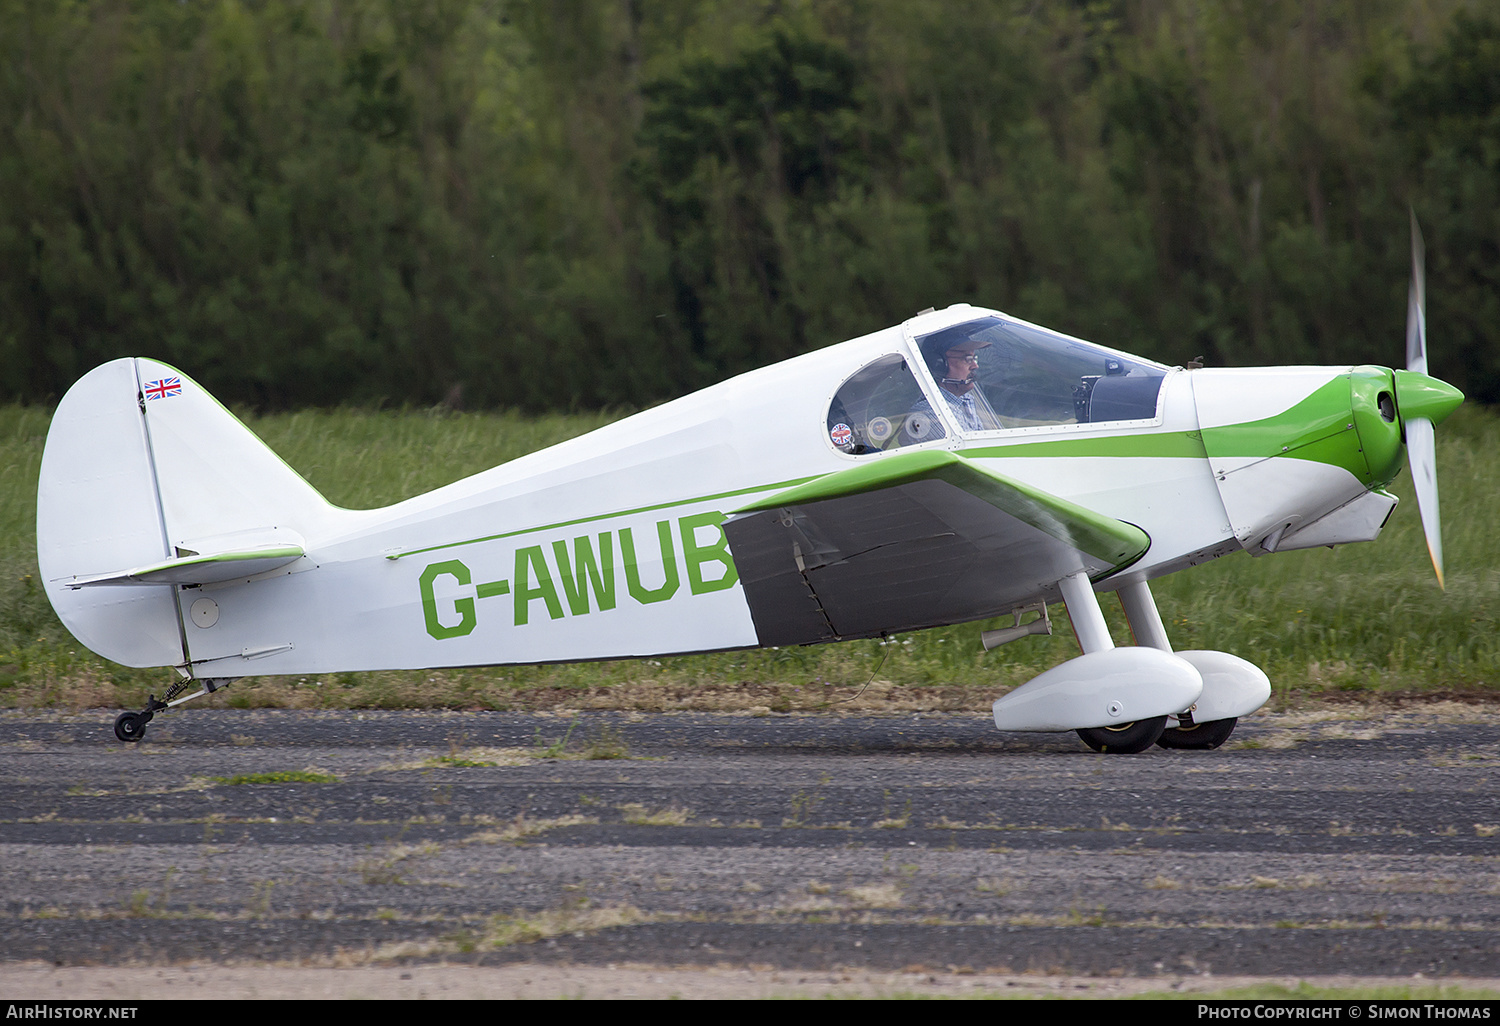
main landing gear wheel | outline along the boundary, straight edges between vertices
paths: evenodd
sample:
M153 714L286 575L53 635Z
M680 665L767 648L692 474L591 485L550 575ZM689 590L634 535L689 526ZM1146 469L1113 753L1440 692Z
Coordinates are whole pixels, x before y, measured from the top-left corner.
M1135 754L1149 749L1163 735L1167 717L1161 716L1109 727L1078 729L1076 733L1084 743L1096 752L1115 754Z
M125 742L137 742L144 736L146 721L142 714L133 712L121 712L114 721L114 732L118 739Z
M1230 737L1237 723L1237 718L1227 718L1165 729L1155 743L1160 747L1167 749L1184 749L1207 750L1217 749Z

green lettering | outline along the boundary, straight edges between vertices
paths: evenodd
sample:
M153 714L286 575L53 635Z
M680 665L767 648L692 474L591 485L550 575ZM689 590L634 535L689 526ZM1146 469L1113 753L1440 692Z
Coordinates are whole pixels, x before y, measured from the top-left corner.
M514 593L515 625L526 625L529 621L529 602L542 597L552 620L561 618L564 614L541 547L533 546L515 550ZM532 567L536 569L536 587L530 585Z
M649 590L642 586L631 528L623 528L619 531L622 556L628 591L635 600L643 604L648 604L667 600L671 598L679 586L679 580L672 538L670 520L656 523L665 581L660 588Z
M611 533L605 532L598 535L599 555L597 562L591 542L587 536L576 537L573 541L573 560L569 559L566 542L561 540L552 542L561 582L572 615L582 615L590 611L588 590L591 584L600 611L614 609L616 605L613 556L613 539Z
M695 595L726 589L734 586L738 579L737 572L727 545L727 540L721 527L725 517L716 510L680 519L679 528L683 547L684 563L691 591ZM702 570L703 563L718 562L724 567L722 575L713 580L705 580ZM695 532L700 528L713 528L717 541L707 546L699 546Z
M509 581L502 580L494 582L482 583L477 586L477 597L481 599L502 596L510 593Z
M439 620L434 583L439 576L450 576L456 579L460 585L468 585L471 581L470 572L463 562L452 560L430 565L425 569L420 578L421 599L427 632L436 639L440 640L466 635L472 632L476 624L475 604L473 598L465 597L454 600L454 610L459 613L459 620L454 626L446 626Z

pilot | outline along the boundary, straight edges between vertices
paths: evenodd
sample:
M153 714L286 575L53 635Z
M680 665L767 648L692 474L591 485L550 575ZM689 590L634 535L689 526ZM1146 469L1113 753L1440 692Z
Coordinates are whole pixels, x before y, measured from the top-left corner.
M976 339L952 339L939 332L922 343L922 356L942 392L949 409L964 431L992 430L1001 426L993 410L978 387L976 376L979 364L979 351L989 346L989 342ZM924 397L909 410L902 432L903 445L944 437L945 432L941 424L933 415L931 404Z

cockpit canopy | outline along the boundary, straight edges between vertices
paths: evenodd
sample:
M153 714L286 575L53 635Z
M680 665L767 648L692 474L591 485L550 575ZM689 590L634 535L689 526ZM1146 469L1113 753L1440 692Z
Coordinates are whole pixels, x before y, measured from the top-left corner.
M1159 391L1168 368L1025 323L987 315L917 337L914 343L931 379L920 383L900 353L881 356L848 379L835 395L827 414L829 442L852 456L883 451L946 437L945 418L934 413L934 401L964 434L1052 425L1093 424L1156 418ZM946 354L955 349L974 355L973 388L951 378Z
M973 352L978 361L972 395L987 430L1018 428L1040 425L1093 424L1117 421L1153 419L1156 415L1158 394L1168 368L1035 326L991 315L945 328L917 338L916 345L939 387L948 371L944 353L956 348Z

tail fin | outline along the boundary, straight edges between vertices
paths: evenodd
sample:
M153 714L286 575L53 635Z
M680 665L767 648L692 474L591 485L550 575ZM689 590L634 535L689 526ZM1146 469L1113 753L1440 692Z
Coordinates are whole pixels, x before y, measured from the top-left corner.
M40 472L37 537L39 570L51 603L66 626L83 644L105 657L132 667L188 663L184 623L186 604L179 586L244 578L297 561L309 536L321 535L343 515L188 376L156 360L126 358L103 365L81 378L60 402L49 431Z

